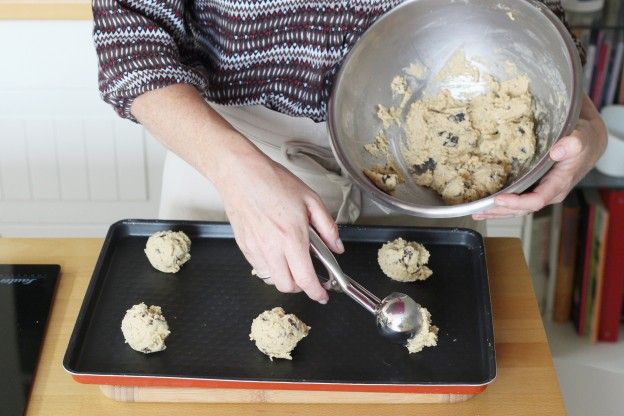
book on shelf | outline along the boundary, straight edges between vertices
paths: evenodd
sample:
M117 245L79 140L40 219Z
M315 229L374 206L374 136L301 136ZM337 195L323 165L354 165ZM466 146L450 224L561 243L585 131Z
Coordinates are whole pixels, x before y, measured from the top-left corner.
M583 89L590 97L598 109L604 106L616 104L624 104L624 47L624 31L611 28L602 29L598 28L577 28L573 31L586 50L586 62L583 69L582 82ZM624 10L623 6L620 11Z
M622 60L624 52L624 40L622 32L618 32L617 37L614 43L611 60L607 77L608 82L606 86L604 101L605 104L611 104L616 102L616 94L618 87L618 81L621 76L622 64Z
M589 208L587 202L579 189L579 217L578 232L576 250L577 255L574 268L573 291L571 313L572 321L578 333L582 335L584 331L583 325L585 321L581 312L581 305L584 301L583 296L584 289L583 286L585 271L588 266L588 247L586 243L588 236L588 229L591 229L590 225Z
M609 61L609 57L611 46L611 42L605 31L600 31L598 34L598 39L596 44L597 54L591 91L591 98L594 104L598 108L600 108L603 101L603 97L604 87L606 82L607 72Z
M624 190L602 190L601 195L604 203L609 213L609 223L606 241L606 251L604 269L604 275L598 337L599 341L617 341L619 334L624 292Z
M604 280L604 271L606 248L606 241L609 219L609 214L597 190L593 189L585 190L591 210L592 207L594 211L594 217L593 230L591 244L591 252L587 298L586 315L587 334L592 342L596 342L598 338L598 332L599 320L601 309L602 291Z
M602 290L604 279L604 272L606 248L606 242L609 220L609 214L602 200L600 195L596 189L583 189L582 194L584 202L581 206L582 213L579 231L583 237L582 242L577 247L579 253L574 282L572 316L579 335L584 336L595 342L598 338L601 307Z
M553 320L556 322L564 322L570 319L574 281L575 262L577 254L578 234L580 210L579 191L573 190L566 198L563 203L561 216L560 233L558 255L555 278L555 287L553 313Z

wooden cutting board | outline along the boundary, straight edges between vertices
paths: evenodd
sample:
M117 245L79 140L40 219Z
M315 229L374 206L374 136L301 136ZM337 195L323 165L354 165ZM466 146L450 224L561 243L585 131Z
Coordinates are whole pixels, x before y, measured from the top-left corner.
M469 394L432 394L400 393L307 391L285 390L227 389L156 387L137 387L101 385L100 388L105 396L117 401L128 402L224 403L323 403L346 404L350 403L369 404L399 404L422 403L452 403L465 401L475 395Z

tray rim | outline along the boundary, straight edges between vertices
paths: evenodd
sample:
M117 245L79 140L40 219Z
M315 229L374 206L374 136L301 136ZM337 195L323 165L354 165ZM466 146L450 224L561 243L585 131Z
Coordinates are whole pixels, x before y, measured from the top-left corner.
M110 225L93 271L72 331L62 362L62 367L76 381L83 384L137 386L187 387L246 389L304 390L329 391L419 393L445 393L477 394L484 391L497 377L497 370L490 288L483 236L475 230L456 227L429 227L370 225L339 225L339 231L373 228L380 229L395 230L415 229L425 231L459 231L474 236L483 250L482 260L485 272L484 283L486 287L487 302L485 303L487 316L489 323L486 327L486 336L492 340L492 353L488 355L489 372L481 382L473 384L469 383L445 384L428 383L424 384L408 383L354 383L250 380L244 380L213 378L142 375L129 375L110 373L92 373L76 371L69 364L70 358L77 347L79 329L85 320L89 307L89 302L97 285L97 276L101 273L107 253L120 227L135 224L163 225L174 224L193 226L217 226L232 231L229 222L180 220L144 219L129 218L119 220Z

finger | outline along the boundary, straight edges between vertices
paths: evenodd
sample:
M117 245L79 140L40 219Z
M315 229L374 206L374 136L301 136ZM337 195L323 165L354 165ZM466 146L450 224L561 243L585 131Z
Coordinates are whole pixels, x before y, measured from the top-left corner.
M295 293L301 290L295 283L288 267L286 259L281 251L276 251L265 257L269 267L269 272L272 280L275 286L280 292L287 293Z
M291 273L294 278L295 284L300 288L313 300L317 301L322 304L326 304L329 300L329 296L319 281L313 266L310 256L309 246L307 232L301 238L291 242L287 250L286 255L287 260Z
M311 225L315 228L321 238L329 248L336 253L344 253L344 247L338 232L338 226L327 210L318 196L314 195L307 203L310 221Z
M473 216L473 219L478 220L493 220L504 219L515 218L523 215L517 215L509 214L511 215L495 214L475 214L475 216Z
M568 188L568 181L562 176L555 174L555 172L550 172L532 192L525 193L520 195L516 194L506 194L500 195L495 198L496 205L500 207L508 207L514 209L535 212L541 210L544 206L553 202L558 195Z
M585 143L581 140L579 132L575 132L571 135L566 137L561 138L551 149L549 153L552 160L557 161L562 161L568 159L574 158L580 155L583 150Z
M476 214L472 217L478 217L475 219L481 219L486 216L491 218L496 217L514 217L526 215L529 211L519 209L503 207L494 207L482 212Z
M244 244L238 244L241 251L246 259L252 267L252 274L253 274L264 280L265 279L270 276L269 269L256 244L252 240L247 239ZM267 280L265 283L269 283Z

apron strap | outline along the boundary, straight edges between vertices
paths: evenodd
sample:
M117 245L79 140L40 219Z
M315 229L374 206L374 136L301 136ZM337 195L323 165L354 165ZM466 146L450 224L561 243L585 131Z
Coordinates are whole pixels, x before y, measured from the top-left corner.
M340 168L331 151L327 148L302 141L287 141L281 145L282 155L292 163L299 166L303 166L307 169L312 169L317 172L323 174L332 182L339 186L342 192L342 202L337 214L336 222L340 224L349 223L353 223L360 217L362 201L361 191L345 173Z

